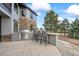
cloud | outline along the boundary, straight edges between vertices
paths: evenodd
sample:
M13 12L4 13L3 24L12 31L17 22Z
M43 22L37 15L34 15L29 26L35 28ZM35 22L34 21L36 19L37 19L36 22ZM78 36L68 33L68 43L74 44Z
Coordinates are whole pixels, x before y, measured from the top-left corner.
M42 1L46 2L47 3L78 3L79 1L79 0L74 0L76 1L72 0L26 0L28 1L24 0L28 3L32 3L34 1L38 1L38 3ZM2 0L2 1L3 1L4 0Z
M68 19L69 23L72 23L75 19L75 17L65 17ZM59 15L58 19L60 22L61 23L64 19L64 17L60 16Z
M44 20L44 19L39 18L37 22L37 27L39 28L43 27L42 24L43 26Z
M79 5L75 4L74 4L70 6L64 11L67 13L72 15L79 16Z
M44 1L46 0L33 0L31 1L32 5L30 6L33 10L38 11L42 10L47 11L51 10L51 7L49 3L48 5L48 0ZM47 2L46 3L46 1L47 1Z
M61 21L65 19L62 17L58 17L58 21L59 20Z
M42 0L42 1L50 3L79 3L79 0L74 0L76 1L72 0ZM1 0L0 3L5 3L3 2L10 3L32 3L33 1L37 1L35 0ZM38 4L40 1L41 0L38 0Z
M67 17L67 18L70 24L71 23L75 20L75 17Z
M38 16L40 16L42 14L39 12L37 12Z
M42 2L48 3L53 1L51 0L27 0L27 3L31 3L35 2L39 3L39 2L43 3Z
M48 11L51 10L51 6L47 3L39 3L39 5L36 1L36 3L32 3L32 6L33 10L39 11L40 10L44 10Z

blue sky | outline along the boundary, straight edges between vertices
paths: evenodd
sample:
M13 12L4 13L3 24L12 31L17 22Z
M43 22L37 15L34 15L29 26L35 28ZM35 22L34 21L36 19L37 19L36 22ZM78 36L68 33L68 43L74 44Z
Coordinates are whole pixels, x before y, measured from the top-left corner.
M79 4L77 3L37 3L39 4L33 3L28 3L27 5L32 9L38 14L37 19L37 24L38 28L40 28L44 26L42 25L44 22L44 18L46 14L49 10L51 10L55 11L58 15L58 17L59 15L58 20L62 20L61 21L65 18L66 18L70 21L69 22L75 21L74 20L77 16L79 19Z

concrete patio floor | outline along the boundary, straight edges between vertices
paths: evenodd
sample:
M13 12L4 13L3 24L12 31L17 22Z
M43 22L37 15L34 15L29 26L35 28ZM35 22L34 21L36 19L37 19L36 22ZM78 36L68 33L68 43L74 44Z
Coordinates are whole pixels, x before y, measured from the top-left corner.
M71 43L69 42L64 41L62 40L58 40L57 42L57 46L55 46L48 44L46 47L45 44L40 45L42 44L38 43L34 42L36 41L28 40L23 40L25 41L21 41L9 42L0 42L0 56L79 56L79 46Z
M45 44L42 44L42 45L38 43L34 42L36 41L29 40L25 40L27 41L23 41L9 42L1 42L0 45L0 56L61 56L60 52L59 51L55 46L47 44L49 45L45 46Z

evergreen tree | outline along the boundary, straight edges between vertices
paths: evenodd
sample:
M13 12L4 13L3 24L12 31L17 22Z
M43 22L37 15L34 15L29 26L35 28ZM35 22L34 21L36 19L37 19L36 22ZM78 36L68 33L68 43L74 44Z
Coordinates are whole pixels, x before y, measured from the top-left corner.
M68 36L76 39L79 39L79 21L77 17L73 23L72 21L71 27L68 34L70 35Z
M67 32L68 33L69 28L69 24L68 19L65 18L60 24L60 32L64 33L64 36Z
M53 11L52 10L47 13L45 18L44 19L44 27L45 29L50 31L57 32L59 20L58 22L58 14L57 14Z

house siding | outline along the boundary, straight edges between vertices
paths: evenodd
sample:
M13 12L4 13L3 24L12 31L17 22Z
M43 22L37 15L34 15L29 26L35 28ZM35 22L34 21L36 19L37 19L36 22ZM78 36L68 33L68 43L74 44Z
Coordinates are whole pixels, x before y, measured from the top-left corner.
M13 39L11 39L11 36L14 36L15 33L17 33L17 32L14 31L14 25L15 23L14 23L14 20L16 20L18 24L18 31L19 31L19 29L23 28L23 29L30 29L30 26L35 26L36 25L36 16L34 14L32 14L32 12L28 9L27 8L21 8L16 4L17 5L18 12L16 12L14 7L14 3L11 3L11 7L10 4L5 3L5 6L3 6L3 4L0 4L0 14L2 18L1 18L1 34L4 41L6 39L7 41L10 41L10 40L7 40L8 38L11 39L11 42ZM22 13L21 12L23 10L25 11L25 16L22 16ZM32 14L33 19L31 19L31 14ZM6 7L8 7L8 9ZM4 36L6 37L4 38ZM5 6L7 6L5 7ZM24 24L22 25L22 24ZM10 8L10 9L9 9ZM21 21L21 22L20 21ZM18 23L19 22L19 23ZM19 33L19 32L18 33ZM12 38L13 38L13 37Z
M14 4L12 4L12 12L11 23L11 27L12 25L11 29L11 33L15 33L14 30L14 21L15 19L18 23L19 17L19 15L15 12L14 8Z
M11 32L11 18L10 18L6 16L2 16L1 27L1 33L2 31L1 35L9 35Z
M19 15L15 12L14 7L14 3L12 3L11 8L11 14L8 13L4 8L0 9L1 12L4 12L0 15L2 16L1 21L1 29L2 41L11 41L8 39L14 40L12 39L11 39L11 35L15 33L14 30L14 20L18 21L19 19ZM10 18L9 16L10 14ZM5 3L5 5L6 5L6 4Z

